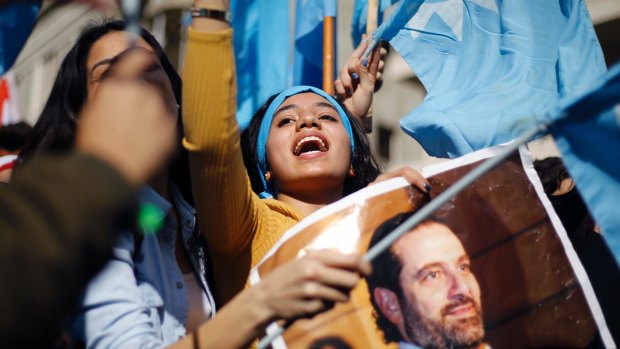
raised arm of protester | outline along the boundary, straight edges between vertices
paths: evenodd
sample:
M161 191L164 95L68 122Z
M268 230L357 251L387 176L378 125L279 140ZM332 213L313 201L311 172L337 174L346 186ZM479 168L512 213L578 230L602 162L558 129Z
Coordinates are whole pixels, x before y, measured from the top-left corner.
M256 113L240 138L236 118L236 82L231 30L226 22L220 19L196 17L189 31L186 59L184 67L184 124L186 132L185 147L189 150L193 190L198 216L212 256L217 301L222 305L244 288L251 268L257 264L284 232L312 212L368 185L380 174L379 166L372 153L369 140L358 119L348 111L346 106L321 90L309 87L294 87L270 98ZM355 96L370 98L374 87L365 66L359 70L361 77ZM224 1L195 1L195 7L226 11L228 7ZM414 183L424 190L424 180L420 175ZM199 16L215 13L211 11L194 11ZM379 61L374 61L373 71L379 68ZM359 115L366 115L366 110L358 109Z
M215 296L218 304L222 305L244 288L250 266L258 260L250 260L259 221L266 222L262 217L266 204L252 194L242 158L238 126L235 119L236 107L236 81L232 41L232 31L228 23L217 19L197 17L193 21L188 33L188 43L183 75L184 92L183 102L185 134L184 145L190 154L190 164L193 194L199 222L210 250L213 263ZM223 1L195 1L195 7L228 11L228 5ZM298 213L288 210L282 214L276 224L291 225L302 217ZM275 242L275 237L268 244Z

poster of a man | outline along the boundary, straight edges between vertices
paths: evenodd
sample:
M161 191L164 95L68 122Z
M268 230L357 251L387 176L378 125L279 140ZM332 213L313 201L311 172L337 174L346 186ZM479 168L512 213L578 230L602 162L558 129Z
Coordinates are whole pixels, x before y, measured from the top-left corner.
M328 311L312 318L295 321L272 343L275 349L307 349L319 338L339 336L354 348L394 349L401 348L562 348L615 347L592 287L563 227L545 193L526 150L522 149L465 189L433 213L432 217L407 232L373 263L373 274L354 289L347 303L336 305ZM251 282L255 283L277 266L315 249L336 249L344 253L364 253L410 215L435 198L487 158L492 157L500 149L491 148L421 170L433 188L429 195L417 191L401 179L373 185L316 212L288 231L252 272ZM274 323L266 332L275 331L281 324Z
M384 271L380 273L373 273L367 280L378 328L383 332L386 342L399 342L399 347L408 349L421 348L478 348L490 348L483 342L484 328L479 284L472 271L470 258L459 239L449 227L438 219L431 217L405 234L386 251L377 257L372 263L373 269ZM375 245L416 211L399 214L383 223L374 233L370 242L370 247Z

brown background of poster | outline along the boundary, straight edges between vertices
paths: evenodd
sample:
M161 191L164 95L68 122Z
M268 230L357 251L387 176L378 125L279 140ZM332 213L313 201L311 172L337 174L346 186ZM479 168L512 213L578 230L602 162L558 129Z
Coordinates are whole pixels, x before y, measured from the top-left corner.
M586 347L592 340L597 331L583 294L557 235L539 198L524 172L519 156L515 155L466 189L435 213L451 227L461 240L472 259L472 268L481 288L486 333L485 341L495 348ZM285 332L284 338L289 348L307 348L316 339L331 336L341 337L354 348L397 348L383 344L382 336L376 329L366 283L362 282L353 292L349 303L337 307L310 320L299 320ZM420 206L424 198L416 189L404 188L371 199L363 206L351 206L337 212L303 230L283 244L279 250L258 268L262 276L274 267L295 257L322 232L337 233L328 229L335 221L355 214L359 227L350 227L359 233L358 251L365 252L372 233L380 223L396 214ZM431 197L435 197L477 164L471 164L433 176L429 180L433 188Z

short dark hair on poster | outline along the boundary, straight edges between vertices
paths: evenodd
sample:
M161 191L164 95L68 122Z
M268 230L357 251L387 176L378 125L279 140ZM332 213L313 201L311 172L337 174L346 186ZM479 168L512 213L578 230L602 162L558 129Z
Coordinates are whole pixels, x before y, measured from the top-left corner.
M383 332L385 343L404 341L403 340L400 330L388 319L382 313L374 297L374 290L378 287L388 289L395 293L398 298L400 304L404 304L404 296L399 279L402 268L401 260L393 253L391 247L377 256L371 263L373 271L366 279L370 296L370 300L373 307L373 313L378 329ZM371 238L369 245L369 249L377 244L387 236L395 229L416 213L422 207L419 207L411 211L400 213L385 221L376 229ZM410 232L420 226L430 223L434 223L445 224L445 221L433 215L431 215L415 227L409 230Z

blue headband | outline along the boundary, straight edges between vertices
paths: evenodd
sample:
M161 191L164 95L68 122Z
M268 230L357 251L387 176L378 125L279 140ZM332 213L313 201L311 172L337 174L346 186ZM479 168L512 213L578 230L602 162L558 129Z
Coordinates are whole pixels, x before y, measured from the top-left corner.
M355 146L352 128L346 113L335 99L322 90L311 86L296 86L283 91L276 96L269 106L261 122L257 142L257 154L258 158L257 165L259 171L259 175L263 184L264 191L258 195L262 198L272 198L274 194L268 185L264 177L267 170L266 151L266 145L272 121L275 113L282 103L288 98L295 95L306 92L312 92L325 98L331 104L335 107L349 136L351 145L351 152L353 153Z

